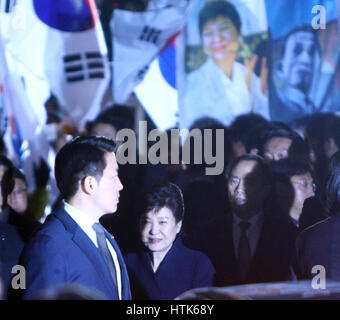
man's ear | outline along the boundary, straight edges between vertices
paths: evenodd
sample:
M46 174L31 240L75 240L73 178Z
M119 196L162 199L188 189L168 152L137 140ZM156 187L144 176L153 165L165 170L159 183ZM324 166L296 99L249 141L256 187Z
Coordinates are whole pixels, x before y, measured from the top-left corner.
M83 178L81 182L81 188L83 192L90 195L91 194L96 190L98 183L98 182L95 177L91 176L87 176Z
M176 226L176 234L178 234L180 232L182 225L182 220L178 222Z
M324 146L325 152L327 156L328 157L330 158L334 153L338 151L338 148L335 141L333 137L331 137L325 142Z

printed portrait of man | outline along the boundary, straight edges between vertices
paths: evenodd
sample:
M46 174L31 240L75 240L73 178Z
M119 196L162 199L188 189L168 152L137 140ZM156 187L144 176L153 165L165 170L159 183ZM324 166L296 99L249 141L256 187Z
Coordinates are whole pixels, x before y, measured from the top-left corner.
M281 58L274 62L273 77L273 83L274 85L273 92L275 99L273 99L271 104L272 112L272 119L288 122L297 117L312 113L316 111L316 107L311 97L311 93L313 85L313 81L317 80L320 66L320 48L316 32L310 27L300 27L295 29L287 35L282 46L281 54Z

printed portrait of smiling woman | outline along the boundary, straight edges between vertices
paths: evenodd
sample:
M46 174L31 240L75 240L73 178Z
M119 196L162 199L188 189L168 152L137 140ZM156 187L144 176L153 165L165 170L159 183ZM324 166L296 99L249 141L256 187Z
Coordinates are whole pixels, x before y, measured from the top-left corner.
M125 260L127 265L134 299L173 299L188 290L195 288L212 286L214 281L215 269L207 256L200 252L189 249L182 243L180 234L184 212L184 205L182 193L178 186L172 183L164 183L153 185L143 196L141 209L141 214L139 220L141 241L142 245L141 249L136 252L130 253L125 256Z
M267 118L269 117L266 81L266 60L262 59L261 80L254 72L259 57L254 56L243 64L237 61L242 40L241 29L242 24L240 16L234 5L225 0L208 2L200 9L198 20L199 32L202 49L206 57L205 62L197 69L188 74L185 81L185 87L182 98L181 119L183 127L189 127L195 119L208 115L218 119L226 125L230 125L235 116L253 111L258 113Z

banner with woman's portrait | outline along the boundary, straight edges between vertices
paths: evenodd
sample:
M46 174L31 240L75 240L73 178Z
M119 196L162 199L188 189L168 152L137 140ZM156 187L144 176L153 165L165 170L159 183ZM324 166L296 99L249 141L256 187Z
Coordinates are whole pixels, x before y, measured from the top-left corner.
M261 0L257 1L247 0L220 0L210 1L199 1L188 19L186 28L181 36L178 47L178 83L180 123L182 128L190 128L194 121L203 117L211 117L217 119L226 125L230 124L237 115L254 111L269 119L269 113L267 87L267 62L266 55L268 36L265 2Z

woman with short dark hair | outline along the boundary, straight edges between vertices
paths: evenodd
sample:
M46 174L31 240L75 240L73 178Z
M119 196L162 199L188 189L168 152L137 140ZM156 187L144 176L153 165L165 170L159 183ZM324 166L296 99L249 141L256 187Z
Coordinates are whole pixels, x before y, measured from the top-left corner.
M141 239L144 246L138 252L127 254L125 258L130 278L132 295L134 299L150 299L154 300L165 299L173 299L182 293L190 289L201 287L212 286L215 272L214 268L208 257L200 252L189 249L184 246L179 235L181 229L184 211L183 198L182 193L178 186L172 183L165 183L152 186L143 197L141 208L140 225Z

